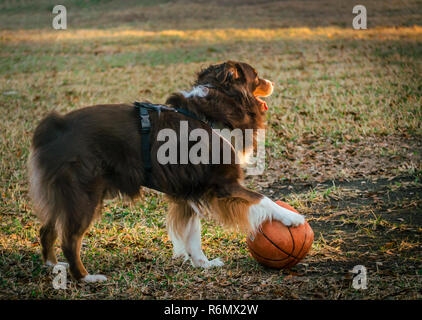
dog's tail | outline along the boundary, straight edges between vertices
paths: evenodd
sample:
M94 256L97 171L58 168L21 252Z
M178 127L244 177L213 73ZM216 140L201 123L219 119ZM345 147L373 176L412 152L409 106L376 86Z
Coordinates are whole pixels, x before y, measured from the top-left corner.
M28 160L29 178L29 193L34 211L43 224L60 224L67 222L63 219L78 219L79 211L79 203L84 200L79 197L85 193L79 192L80 185L79 181L75 181L75 167L80 167L76 162L77 155L69 154L68 144L73 139L69 139L72 133L68 126L65 118L57 113L52 113L40 122L36 129L33 137L30 155ZM62 229L60 225L58 229Z
M55 112L52 112L40 122L35 131L32 141L32 146L34 149L42 147L47 145L55 141L61 137L67 130L67 124L65 119L59 114Z

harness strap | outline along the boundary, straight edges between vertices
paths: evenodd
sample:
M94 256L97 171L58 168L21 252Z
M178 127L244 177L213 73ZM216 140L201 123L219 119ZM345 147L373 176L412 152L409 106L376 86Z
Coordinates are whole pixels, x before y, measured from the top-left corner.
M200 118L190 111L182 108L175 108L164 105L159 105L153 104L146 102L139 102L135 101L134 104L135 108L139 110L140 121L141 127L141 146L142 156L144 168L144 175L145 179L144 184L146 187L160 191L157 187L153 185L152 180L152 164L151 160L150 139L151 124L150 120L149 111L154 111L158 113L158 116L160 116L161 111L167 111L180 113L186 116L202 122L208 125L212 128L214 128L214 122L210 121L205 118Z
M141 147L143 162L144 169L145 185L149 188L156 189L152 184L152 166L150 148L150 135L151 123L149 117L149 113L147 109L143 107L138 107L139 111L141 127L141 139L142 137Z
M208 125L212 128L216 127L215 126L215 122L211 121L205 117L198 117L197 115L190 111L186 109L174 107L170 107L165 105L155 104L150 103L146 102L140 102L134 101L134 105L141 108L145 108L149 110L158 112L158 116L160 116L161 111L167 111L176 112L184 115L191 118L202 122Z

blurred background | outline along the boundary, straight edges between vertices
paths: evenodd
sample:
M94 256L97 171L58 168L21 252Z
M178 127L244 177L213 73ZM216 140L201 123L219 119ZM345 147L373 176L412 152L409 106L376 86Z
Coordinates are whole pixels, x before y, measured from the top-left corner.
M313 1L309 0L285 1L220 0L210 1L200 0L196 1L182 0L173 1L169 0L143 1L127 0L123 1L105 0L66 0L57 2L49 0L23 1L2 0L0 6L1 27L5 29L37 28L48 29L51 25L51 13L54 6L58 4L65 5L68 9L68 16L69 28L75 29L82 28L93 28L128 27L149 30L219 28L277 28L329 26L350 27L352 10L354 6L360 4L365 6L369 15L368 28L379 26L411 26L421 23L421 0L397 0L387 1L377 0L356 2L345 0L323 0Z

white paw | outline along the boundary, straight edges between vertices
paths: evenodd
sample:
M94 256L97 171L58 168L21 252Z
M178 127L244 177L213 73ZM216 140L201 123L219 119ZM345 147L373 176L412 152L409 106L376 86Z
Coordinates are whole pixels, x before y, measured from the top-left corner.
M65 262L57 262L57 264L54 263L50 261L46 261L45 264L45 265L49 267L57 265L61 265L65 267L66 268L70 267L69 266L69 264Z
M220 258L217 258L208 262L209 266L207 267L221 267L225 264L224 263Z
M295 227L304 224L305 220L304 216L288 209L280 206L273 202L270 204L273 210L273 213L272 218L276 220L281 221L284 225L288 226L292 226Z
M92 275L88 274L83 278L81 280L89 283L100 282L106 281L107 280L106 276L98 274L96 275Z
M281 222L287 226L299 226L305 222L304 216L280 206L268 198L264 196L260 202L251 206L249 210L249 220L252 230L257 230L260 225L265 221L274 219Z
M201 259L194 261L195 260L191 260L193 266L196 267L200 267L206 269L214 267L220 267L224 265L224 264L219 257L215 259L210 261Z
M280 220L284 225L288 226L292 226L295 227L304 224L305 220L304 216L296 213L294 212L292 212L288 214L284 214L280 216L280 219L278 219L279 217L278 216L274 217L276 220Z

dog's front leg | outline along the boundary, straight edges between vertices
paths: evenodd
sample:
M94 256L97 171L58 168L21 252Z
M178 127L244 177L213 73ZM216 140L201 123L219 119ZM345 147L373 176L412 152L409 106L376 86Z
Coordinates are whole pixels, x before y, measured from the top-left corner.
M249 213L249 220L252 230L253 231L257 230L260 225L266 220L277 220L281 222L287 226L297 226L302 224L306 221L303 215L299 214L278 205L267 197L262 195L262 199L257 203L250 206Z
M199 217L195 214L191 216L188 222L184 227L184 229L179 232L180 234L173 232L170 225L170 237L173 243L173 247L174 257L183 256L190 259L193 266L196 267L208 268L213 267L218 267L224 265L224 264L219 258L209 261L203 252L201 246L201 223Z
M193 266L206 268L213 267L218 267L224 264L219 258L209 261L203 252L201 248L201 224L200 219L197 215L193 215L189 222L188 231L186 235L186 250L192 262Z

